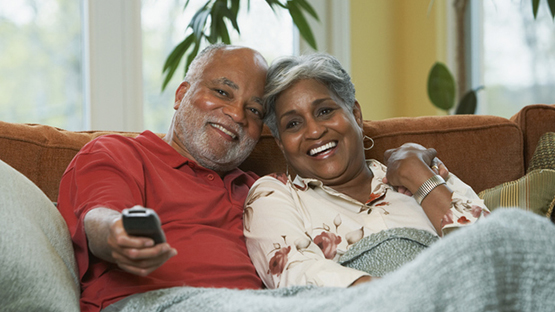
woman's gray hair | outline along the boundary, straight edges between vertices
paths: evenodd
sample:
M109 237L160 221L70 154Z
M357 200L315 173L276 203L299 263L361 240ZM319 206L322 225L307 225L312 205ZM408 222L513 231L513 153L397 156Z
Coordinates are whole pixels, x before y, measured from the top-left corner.
M278 96L299 80L310 79L314 79L325 85L332 94L337 97L338 104L349 111L351 111L355 102L355 89L350 77L336 58L328 54L322 53L315 53L315 54L296 56L287 56L276 59L268 69L264 100L264 106L265 114L264 121L270 129L274 137L279 139L279 135L276 117L275 106Z

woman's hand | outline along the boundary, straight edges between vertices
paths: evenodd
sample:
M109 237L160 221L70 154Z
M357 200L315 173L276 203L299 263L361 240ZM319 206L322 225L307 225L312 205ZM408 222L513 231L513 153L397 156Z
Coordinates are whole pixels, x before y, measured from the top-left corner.
M411 196L412 196L412 192L407 186L406 182L402 183L406 178L410 179L413 169L411 163L417 162L415 163L421 162L427 166L434 174L438 174L445 179L447 179L449 175L449 171L442 161L436 157L437 152L432 148L426 148L421 145L414 143L407 143L395 149L390 149L385 152L385 163L388 169L386 176L383 180L384 183L388 183L393 186L396 187L398 192ZM418 184L417 188L422 184Z
M124 228L120 213L111 209L103 208L95 208L87 213L85 217L85 230L89 244L89 248L92 254L99 258L109 262L115 263L122 269L127 272L141 276L146 276L158 268L178 252L167 243L163 243L155 245L153 240L149 238L128 236Z

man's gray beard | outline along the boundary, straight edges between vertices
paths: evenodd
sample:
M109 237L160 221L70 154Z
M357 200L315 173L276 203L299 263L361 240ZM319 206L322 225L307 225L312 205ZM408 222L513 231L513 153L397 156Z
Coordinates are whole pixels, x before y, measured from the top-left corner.
M237 144L229 143L231 146L224 155L218 155L214 153L214 149L210 148L210 144L205 127L208 127L205 119L200 129L196 129L189 124L186 118L180 118L179 126L183 129L183 143L190 154L201 166L219 172L228 172L238 167L250 154L256 145L257 141L245 135L241 128L238 137L243 139ZM227 144L225 142L221 144Z

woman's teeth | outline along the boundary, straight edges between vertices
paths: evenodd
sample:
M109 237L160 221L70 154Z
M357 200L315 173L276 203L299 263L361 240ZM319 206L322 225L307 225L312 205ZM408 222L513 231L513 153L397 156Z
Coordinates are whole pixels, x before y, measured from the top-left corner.
M313 156L324 151L332 148L338 145L337 144L336 142L330 142L326 144L316 148L310 150L309 153L310 156Z

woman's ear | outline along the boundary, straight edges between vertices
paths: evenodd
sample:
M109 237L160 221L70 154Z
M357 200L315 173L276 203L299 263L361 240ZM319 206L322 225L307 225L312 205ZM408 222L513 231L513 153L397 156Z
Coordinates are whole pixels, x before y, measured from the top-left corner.
M363 118L360 105L356 99L353 108L353 114L358 125L362 128L363 128Z
M285 155L283 145L280 139L276 138L274 138L276 143L282 152L285 158Z
M179 86L176 91L175 96L174 104L174 108L176 111L179 107L181 103L184 96L188 90L190 86L190 85L187 81L183 81Z

